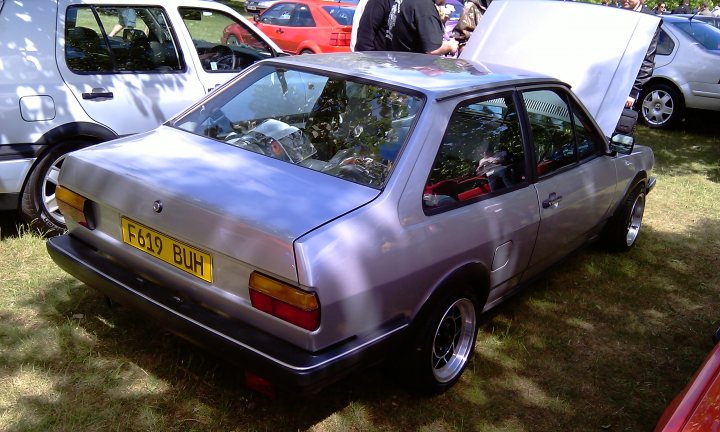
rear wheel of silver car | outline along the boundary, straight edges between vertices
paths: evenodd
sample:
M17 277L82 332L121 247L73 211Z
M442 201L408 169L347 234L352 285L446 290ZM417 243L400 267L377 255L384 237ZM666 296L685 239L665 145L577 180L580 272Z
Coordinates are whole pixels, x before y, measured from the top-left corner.
M645 188L643 184L638 184L625 199L615 215L609 223L606 235L606 239L611 249L619 251L626 251L632 248L635 244L640 234L645 205Z
M89 145L89 143L79 140L72 140L57 144L52 147L38 159L32 170L24 187L21 200L20 211L22 219L33 228L49 235L61 234L65 229L65 219L59 210L55 196L55 192L58 182L59 173L66 156L70 152Z
M423 391L431 393L439 393L446 390L456 383L467 366L473 352L478 328L477 300L470 290L453 290L436 303L432 309L418 336L417 342L411 359L413 372L410 378L415 386Z
M673 88L665 84L658 83L649 85L648 88L643 90L641 98L641 106L640 108L641 116L645 124L652 128L667 128L677 122L681 117L684 109L681 95Z

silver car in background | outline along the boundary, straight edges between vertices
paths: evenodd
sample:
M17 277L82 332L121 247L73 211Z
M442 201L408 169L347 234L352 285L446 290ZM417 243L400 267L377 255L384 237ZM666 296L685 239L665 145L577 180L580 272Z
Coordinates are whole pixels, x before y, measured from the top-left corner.
M677 123L686 115L686 109L698 109L720 111L720 29L697 19L673 16L663 16L663 19L653 75L650 81L644 85L638 104L641 120L651 128L665 128Z
M75 152L66 158L60 177L59 200L68 219L69 233L47 241L51 257L66 271L115 300L156 319L183 336L241 363L249 372L274 384L317 390L351 372L391 356L402 360L412 383L423 390L439 393L454 385L472 357L480 314L510 296L519 287L588 241L601 237L614 250L627 250L637 242L647 193L654 186L652 151L621 135L608 140L566 83L519 69L503 68L501 73L465 60L406 53L348 53L290 57L262 61L157 130Z

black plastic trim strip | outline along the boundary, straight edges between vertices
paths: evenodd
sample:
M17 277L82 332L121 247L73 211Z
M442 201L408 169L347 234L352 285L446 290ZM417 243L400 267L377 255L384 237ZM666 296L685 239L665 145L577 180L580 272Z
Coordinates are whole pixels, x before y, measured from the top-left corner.
M15 160L19 159L36 158L42 152L46 145L38 144L24 143L22 144L12 144L0 145L0 161Z

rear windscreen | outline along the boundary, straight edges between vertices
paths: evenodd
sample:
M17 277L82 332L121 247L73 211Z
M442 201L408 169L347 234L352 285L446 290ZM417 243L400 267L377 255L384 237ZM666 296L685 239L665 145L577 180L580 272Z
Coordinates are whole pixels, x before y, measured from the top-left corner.
M338 24L343 25L352 25L355 9L351 7L343 6L323 6L323 8Z
M673 23L672 25L686 34L695 40L708 50L720 50L720 30L704 22L690 21L684 22Z

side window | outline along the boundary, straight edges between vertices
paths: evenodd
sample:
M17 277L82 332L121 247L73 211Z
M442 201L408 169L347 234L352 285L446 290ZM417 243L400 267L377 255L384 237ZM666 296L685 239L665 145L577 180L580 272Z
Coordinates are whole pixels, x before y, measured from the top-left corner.
M661 55L670 55L675 47L675 43L673 41L664 30L661 30L659 36L657 49L656 54Z
M108 45L100 25L91 7L85 6L81 7L72 7L68 8L66 16L65 39L65 58L68 68L73 71L91 73L113 72L114 68Z
M273 25L288 26L294 10L297 5L293 3L284 3L272 6L262 14L261 19L260 17L261 22Z
M225 72L240 71L256 61L273 56L272 48L254 31L249 28L246 24L223 12L215 10L180 7L179 10L187 29L191 36L203 69L209 72Z
M314 27L315 23L311 13L306 5L299 5L296 9L292 19L290 25L296 27Z
M577 147L578 159L582 161L598 155L604 148L604 139L597 129L581 109L573 102L570 103L573 113L573 118L574 130Z
M108 7L72 6L67 10L65 36L65 56L68 67L75 72L163 72L180 70L184 68L171 28L162 9L155 7Z
M546 175L577 162L576 149L573 130L573 123L570 117L571 113L565 100L556 91L546 90L523 92L523 98L528 114L536 159L536 173L540 176Z
M449 208L487 194L501 192L525 181L525 156L516 107L513 102L513 94L509 92L458 106L451 117L444 137L424 189L423 198L423 207L427 210Z
M550 90L523 91L523 98L528 113L536 159L536 172L538 176L544 176L562 168L593 157L599 154L604 148L604 138L580 107L563 92Z

